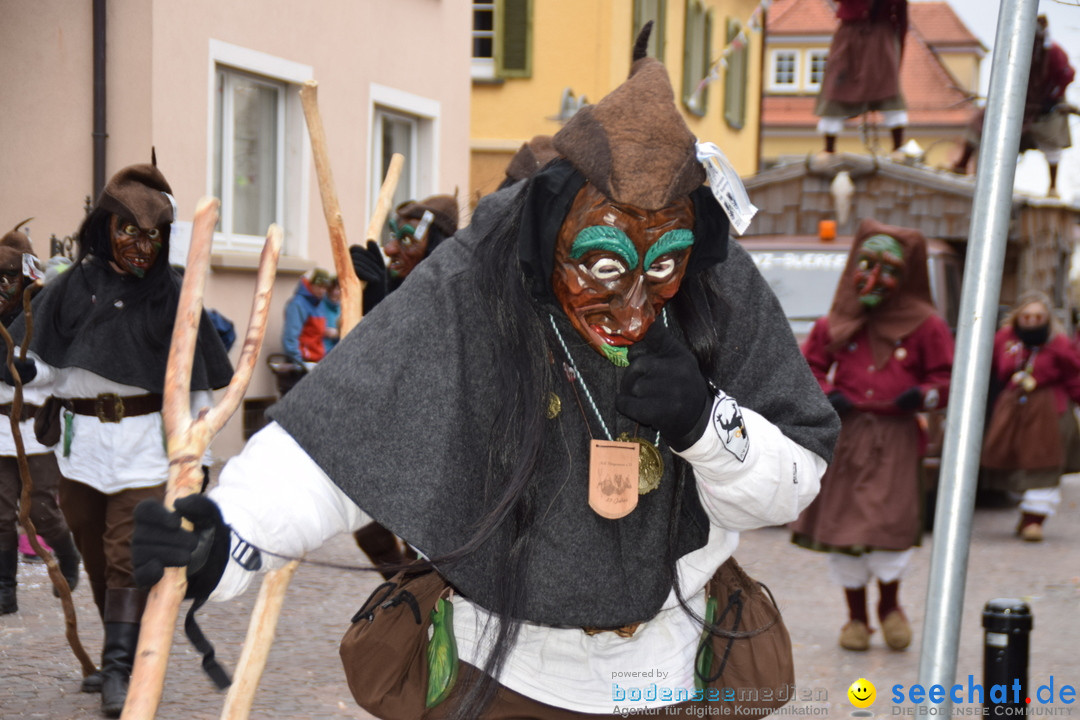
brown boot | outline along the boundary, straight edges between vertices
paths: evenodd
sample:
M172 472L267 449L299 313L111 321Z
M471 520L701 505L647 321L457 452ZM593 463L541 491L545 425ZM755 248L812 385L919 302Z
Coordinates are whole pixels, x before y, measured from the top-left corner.
M865 651L869 649L871 630L866 623L860 620L851 620L843 626L839 639L839 643L842 648L852 651Z
M141 591L133 588L108 588L106 598L105 621L105 641L103 650L101 700L102 713L107 717L116 718L120 716L126 699L139 635L140 623L145 597Z
M1042 525L1046 518L1044 515L1033 513L1023 512L1017 528L1017 535L1027 542L1040 542L1044 539Z
M893 650L904 650L910 645L912 637L912 630L906 616L900 608L896 608L881 619L881 628L886 644Z

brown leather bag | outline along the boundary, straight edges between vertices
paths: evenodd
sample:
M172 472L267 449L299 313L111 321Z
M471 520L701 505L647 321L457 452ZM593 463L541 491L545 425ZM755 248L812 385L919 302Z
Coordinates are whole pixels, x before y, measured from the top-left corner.
M431 610L448 585L435 571L408 574L408 570L378 587L363 605L339 646L349 687L358 704L373 715L386 720L411 720L444 717L451 702L426 711L424 704L428 678L426 649ZM749 577L732 557L726 560L707 585L708 594L716 599L718 625L736 637L710 636L714 657L704 701L685 702L679 710L670 705L665 711L667 717L698 717L702 706L721 708L723 712L763 716L793 700L795 675L791 640L781 615L766 587ZM547 718L583 718L587 715L544 705ZM471 681L476 671L462 662L458 684ZM494 718L515 717L495 708L484 716Z
M1060 468L1065 460L1053 388L1041 387L1027 394L1019 387L1011 385L999 394L984 436L981 463L986 468L1004 470L1036 470Z
M713 658L708 674L698 681L708 687L705 691L709 706L720 707L727 714L763 717L795 698L795 675L792 643L781 613L766 586L750 577L732 557L722 565L707 585L708 597L716 599L717 614L714 623L734 637L713 634L710 639ZM701 671L702 648L699 644L696 671ZM714 702L715 691L720 693Z
M63 407L63 400L54 396L49 396L39 408L34 417L34 434L39 443L46 446L51 446L60 442L62 425L61 411Z

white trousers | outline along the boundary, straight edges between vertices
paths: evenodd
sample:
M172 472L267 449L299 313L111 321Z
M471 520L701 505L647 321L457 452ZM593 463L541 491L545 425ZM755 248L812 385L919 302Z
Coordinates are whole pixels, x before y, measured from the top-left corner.
M1054 515L1057 507L1061 500L1060 486L1056 487L1036 488L1025 490L1020 503L1020 511L1029 513L1043 515L1048 517Z
M914 552L914 547L903 551L874 550L858 556L847 555L842 553L830 553L828 557L828 568L830 580L846 589L856 589L866 586L874 576L882 582L887 583L900 579L906 569Z
M818 120L817 130L820 135L838 136L843 130L846 118L842 117L824 116ZM884 126L891 129L901 127L906 127L908 123L908 115L906 110L892 110L888 111L881 111Z

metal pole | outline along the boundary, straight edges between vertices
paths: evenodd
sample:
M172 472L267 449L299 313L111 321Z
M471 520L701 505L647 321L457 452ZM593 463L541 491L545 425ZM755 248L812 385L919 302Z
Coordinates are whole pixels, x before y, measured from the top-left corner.
M939 684L947 688L954 683L976 483L980 456L992 346L1006 244L1009 231L1013 186L1039 0L1001 0L984 128L977 171L954 364L935 522L918 680L924 688ZM952 703L947 692L940 712L947 718L951 713Z

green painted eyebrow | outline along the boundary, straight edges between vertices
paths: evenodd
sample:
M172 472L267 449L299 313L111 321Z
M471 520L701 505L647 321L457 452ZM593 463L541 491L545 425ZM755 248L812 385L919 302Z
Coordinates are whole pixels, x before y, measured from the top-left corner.
M639 257L637 251L629 237L619 229L607 226L590 226L583 229L577 234L570 251L570 257L576 260L588 252L596 250L612 253L618 255L625 260L630 268L637 268Z
M644 269L648 270L656 258L685 249L692 246L695 240L693 232L688 229L675 229L666 233L655 243L649 248L645 256Z

